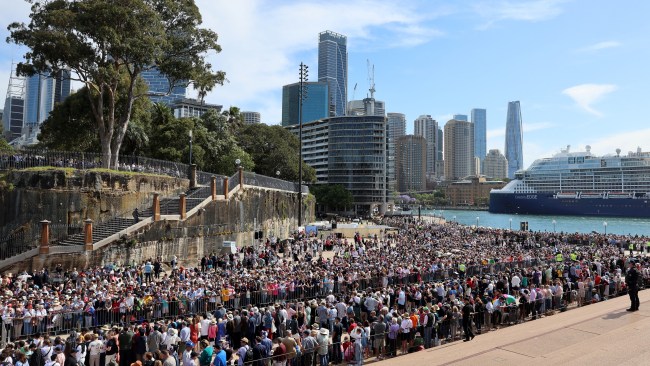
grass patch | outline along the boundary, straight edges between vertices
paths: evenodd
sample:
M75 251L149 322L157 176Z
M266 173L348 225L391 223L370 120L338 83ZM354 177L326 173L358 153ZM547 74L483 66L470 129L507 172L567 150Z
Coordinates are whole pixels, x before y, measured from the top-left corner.
M83 170L68 167L42 166L39 167L33 167L17 170L17 172L35 172L58 171L63 171L67 177L71 177L85 172L106 173L115 175L132 176L146 176L164 178L171 178L166 175L142 172L134 172L117 170L102 168L95 168Z
M38 167L32 167L19 170L17 171L20 172L34 172L55 171L62 171L66 174L65 175L69 177L74 175L74 174L77 170L73 168L67 168L51 166L42 166Z

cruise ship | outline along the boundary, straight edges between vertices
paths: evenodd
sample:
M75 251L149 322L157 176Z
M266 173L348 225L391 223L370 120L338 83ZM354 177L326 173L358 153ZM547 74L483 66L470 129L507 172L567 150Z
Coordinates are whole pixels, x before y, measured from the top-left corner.
M591 147L587 146L584 152L570 152L570 145L550 158L538 159L526 170L517 171L514 179L501 189L495 189L490 192L489 211L493 213L561 215L635 217L650 217L650 152L643 152L640 148L623 156L620 149L616 149L616 155L595 156L590 153Z

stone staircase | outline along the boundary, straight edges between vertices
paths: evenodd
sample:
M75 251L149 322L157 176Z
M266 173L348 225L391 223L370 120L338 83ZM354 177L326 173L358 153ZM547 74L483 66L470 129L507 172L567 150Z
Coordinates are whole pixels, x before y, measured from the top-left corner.
M111 219L106 222L93 225L93 243L104 239L129 227L135 224L135 220L132 218L121 218L117 217ZM79 233L68 237L58 242L57 245L67 246L84 245L85 235L84 233Z
M126 229L135 224L135 220L131 218L114 217L107 221L102 223L93 224L93 242L97 242ZM186 196L186 212L196 207L207 198L211 196L211 188L208 186L201 186L192 188L185 192ZM163 198L160 202L161 215L179 215L180 198L176 197L174 198ZM83 232L68 237L58 242L57 245L67 246L84 245L85 235ZM140 220L148 218L153 215L153 211L151 207L140 211Z

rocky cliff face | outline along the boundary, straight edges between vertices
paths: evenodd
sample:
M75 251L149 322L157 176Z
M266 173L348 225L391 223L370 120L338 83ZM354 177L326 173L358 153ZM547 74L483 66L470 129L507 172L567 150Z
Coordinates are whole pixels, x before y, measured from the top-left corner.
M18 230L38 230L37 223L42 220L48 220L55 224L80 225L86 217L98 221L110 217L119 212L127 212L151 200L153 191L163 195L176 195L186 190L189 184L188 180L153 175L95 171L80 171L57 169L52 170L24 171L16 171L8 173L0 186L0 238Z

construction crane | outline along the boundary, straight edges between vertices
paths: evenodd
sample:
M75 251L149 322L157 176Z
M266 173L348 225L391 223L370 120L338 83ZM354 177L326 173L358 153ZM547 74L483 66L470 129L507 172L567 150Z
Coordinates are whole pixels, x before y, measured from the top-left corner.
M374 99L375 86L374 77L374 63L372 66L369 60L367 58L368 76L369 86L370 98Z

